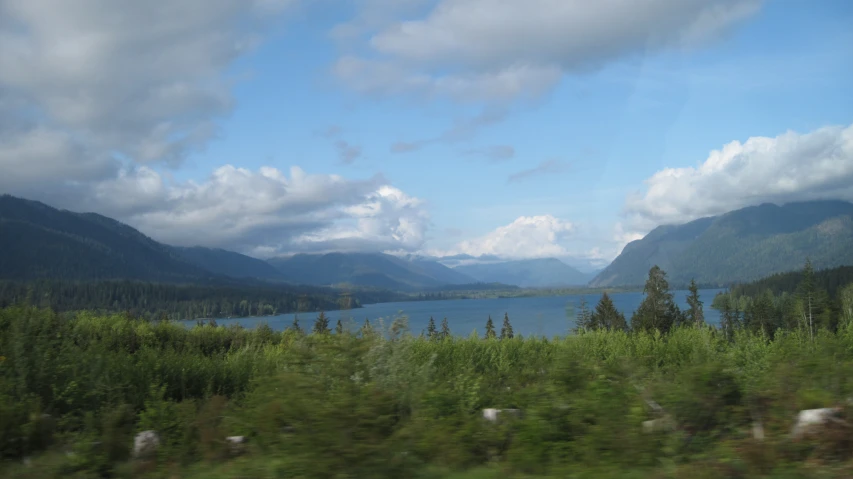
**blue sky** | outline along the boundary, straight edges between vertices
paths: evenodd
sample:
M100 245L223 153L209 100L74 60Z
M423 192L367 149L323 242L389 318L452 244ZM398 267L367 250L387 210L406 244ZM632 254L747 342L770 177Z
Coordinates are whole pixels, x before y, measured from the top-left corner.
M629 240L639 238L657 224L682 222L765 201L783 202L821 197L853 199L848 184L853 184L853 49L853 5L849 2L650 0L644 9L624 0L597 9L582 1L415 0L206 2L181 0L181 14L167 14L121 2L81 1L78 16L59 0L0 0L0 12L13 21L0 23L0 71L12 65L21 72L0 75L0 123L19 126L0 130L0 167L13 173L0 182L0 190L48 202L59 207L98 211L118 218L165 242L232 248L258 256L338 250L368 250L431 254L495 254L509 258L555 256L587 269L605 265ZM121 30L92 12L105 10L129 17ZM711 152L737 141L715 161ZM134 35L143 25L163 27Z

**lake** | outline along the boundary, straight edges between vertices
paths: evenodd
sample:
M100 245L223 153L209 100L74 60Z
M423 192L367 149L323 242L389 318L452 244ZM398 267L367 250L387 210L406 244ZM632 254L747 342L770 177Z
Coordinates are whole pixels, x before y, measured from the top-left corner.
M571 305L578 305L581 299L580 294L566 296L482 299L467 299L386 303L366 305L360 309L327 312L332 328L339 319L351 328L359 327L368 317L372 325L377 326L382 322L387 327L396 316L404 315L408 317L409 327L413 334L418 334L427 327L431 315L439 328L443 318L447 318L451 331L456 335L467 335L476 330L480 335L484 335L486 322L490 314L499 333L505 312L509 315L515 334L552 337L566 335L575 325L571 315ZM253 328L260 324L265 323L275 330L284 330L292 324L295 314L284 314L275 316L223 319L215 319L219 325L239 324L248 328ZM617 309L624 313L629 323L631 315L643 300L643 293L639 292L613 293L611 297ZM719 325L719 313L709 307L714 297L721 289L700 290L700 298L704 303L704 311L706 323ZM310 330L318 313L299 313L300 324L304 330ZM687 309L687 291L673 291L674 296L681 309ZM591 294L584 297L592 310L600 296ZM194 320L183 322L189 326L196 324Z

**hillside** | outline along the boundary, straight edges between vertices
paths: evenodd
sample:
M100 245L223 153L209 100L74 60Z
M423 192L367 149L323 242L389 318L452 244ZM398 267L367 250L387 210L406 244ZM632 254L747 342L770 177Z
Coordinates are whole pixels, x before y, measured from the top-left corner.
M170 247L157 242L128 226L112 219L92 213L77 213L56 209L39 202L3 195L0 199L0 279L29 280L44 278L84 280L124 279L179 282L211 280L216 275L179 257Z
M732 282L751 281L777 273L800 269L808 256L817 270L844 265L853 265L853 204L840 201L813 201L787 204L782 206L770 204L744 208L715 217L699 219L683 225L660 226L641 239L628 244L617 258L590 282L591 287L642 285L651 266L656 265L667 271L671 284L684 284L693 279L702 284L726 285Z
M197 247L172 247L173 251L180 257L186 261L201 267L216 274L228 276L235 278L253 278L271 281L281 281L285 279L283 274L273 266L265 261L238 253L222 249Z
M321 255L309 254L300 254L290 257L271 258L267 261L278 269L288 281L314 285L339 285L343 284L374 287L396 290L415 290L453 284L476 283L474 279L433 261L414 259L410 260L380 253L330 253Z
M536 259L508 261L496 263L489 263L471 264L457 266L453 269L472 277L481 282L510 284L525 287L557 287L585 285L592 276L585 274L555 258Z

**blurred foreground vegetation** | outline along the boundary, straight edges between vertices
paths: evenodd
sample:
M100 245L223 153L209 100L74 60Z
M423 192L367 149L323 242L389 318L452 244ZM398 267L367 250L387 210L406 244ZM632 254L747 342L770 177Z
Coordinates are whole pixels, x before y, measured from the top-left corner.
M496 324L484 337L457 338L438 332L416 337L408 333L404 317L382 330L366 325L343 325L334 333L324 317L309 335L298 328L277 332L263 325L254 330L208 325L188 329L167 321L145 321L126 315L78 314L67 316L31 306L11 306L0 311L0 477L323 478L459 478L538 477L713 478L726 477L853 478L853 432L846 426L830 427L821 434L796 441L788 437L798 410L841 406L842 419L853 425L853 408L845 401L853 395L853 322L843 300L828 321L798 321L769 330L732 323L730 330L717 330L701 323L701 303L683 313L667 306L663 273L652 271L647 299L629 323L603 306L590 314L587 327L566 338L523 338ZM155 429L163 440L156 458L142 461L130 458L135 433ZM656 417L649 402L657 403L676 419L676 431L644 433L642 423ZM524 414L494 423L483 420L483 408L518 408ZM248 436L248 450L237 458L229 453L225 436ZM656 318L673 315L663 334ZM762 424L764 440L753 437L753 424ZM801 314L805 292L793 300Z

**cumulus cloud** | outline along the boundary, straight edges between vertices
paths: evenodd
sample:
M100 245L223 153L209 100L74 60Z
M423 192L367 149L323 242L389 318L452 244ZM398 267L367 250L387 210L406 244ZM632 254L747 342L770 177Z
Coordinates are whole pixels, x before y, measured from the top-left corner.
M538 176L559 173L563 171L565 167L563 163L555 159L550 159L542 162L535 167L519 171L508 176L507 181L509 183L519 182L525 180Z
M500 227L489 233L479 238L458 243L451 251L444 252L444 255L468 254L473 256L492 255L502 258L520 259L525 258L536 258L569 255L562 243L574 230L573 224L548 215L540 216L521 216L508 225Z
M429 219L421 200L409 196L400 190L391 186L383 185L375 191L365 196L360 203L342 208L349 221L341 221L327 228L301 235L293 240L300 250L323 251L393 250L410 252L422 247Z
M83 190L60 200L63 206L74 210L98 212L124 221L156 239L173 245L197 245L226 248L261 256L311 251L348 250L352 251L389 249L414 250L422 245L429 220L421 201L389 185L379 176L364 180L349 180L336 175L311 175L296 167L291 168L289 176L276 168L264 167L254 171L228 165L219 168L204 182L173 182L147 166L121 172L116 178L99 183L94 189Z
M514 99L524 95L536 96L549 89L566 73L582 72L619 58L648 51L696 46L716 37L759 10L762 0L606 0L592 3L584 0L439 0L431 9L409 10L407 21L364 23L360 25L373 31L362 54L345 53L336 63L334 72L356 90L368 92L417 92L421 94L449 96L464 100Z
M258 27L264 19L277 14L290 4L290 0L156 0L141 2L130 0L0 0L0 168L4 173L0 186L37 184L44 186L47 180L89 180L117 174L121 162L178 164L191 152L203 147L217 133L216 120L230 112L233 102L224 70L240 55L252 48L258 41Z
M790 131L775 137L752 137L743 142L733 141L714 151L697 167L667 168L656 173L645 181L645 191L628 197L624 208L634 233L647 231L660 224L682 223L702 217L715 215L736 209L765 202L780 203L818 199L834 199L853 200L853 125L824 127L804 134Z

